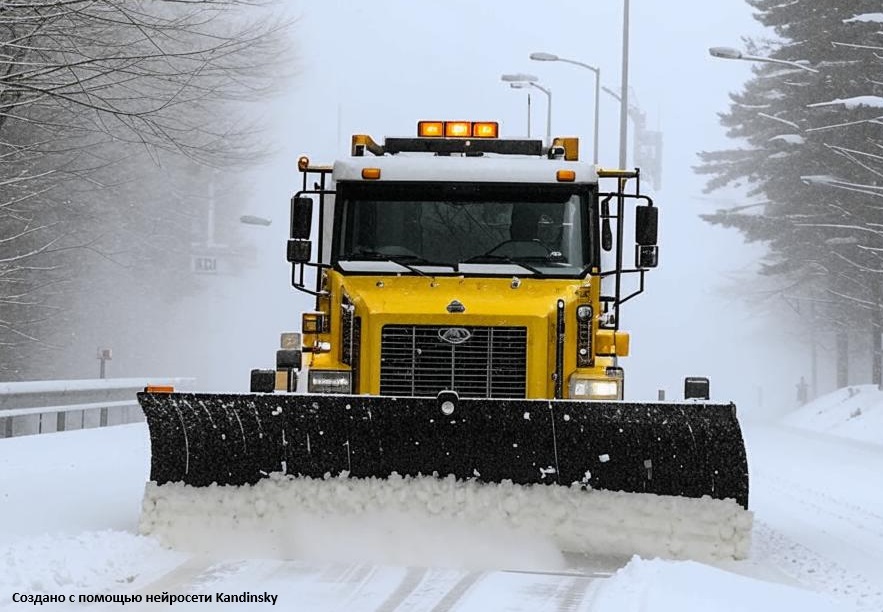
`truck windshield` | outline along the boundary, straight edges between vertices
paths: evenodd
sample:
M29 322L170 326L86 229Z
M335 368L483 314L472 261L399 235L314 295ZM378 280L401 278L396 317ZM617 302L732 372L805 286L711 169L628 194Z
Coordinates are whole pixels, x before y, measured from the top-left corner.
M589 192L580 193L571 186L563 190L560 185L492 185L438 184L434 186L406 184L387 184L365 189L362 185L339 188L338 233L335 242L335 260L344 271L409 271L417 273L533 274L555 276L573 276L581 274L589 264L587 209Z

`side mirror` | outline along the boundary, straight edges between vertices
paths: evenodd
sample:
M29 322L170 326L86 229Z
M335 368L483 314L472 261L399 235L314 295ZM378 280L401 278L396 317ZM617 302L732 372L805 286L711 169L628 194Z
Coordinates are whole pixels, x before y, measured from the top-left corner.
M308 197L292 197L291 202L291 229L290 238L298 240L309 240L311 231L313 200Z
M658 266L658 246L654 245L636 245L635 262L635 267L641 269L654 268Z
M658 221L658 208L648 205L636 206L635 240L638 245L643 246L657 245Z
M287 260L291 263L308 263L310 260L312 248L312 243L310 240L294 239L290 239L287 244Z

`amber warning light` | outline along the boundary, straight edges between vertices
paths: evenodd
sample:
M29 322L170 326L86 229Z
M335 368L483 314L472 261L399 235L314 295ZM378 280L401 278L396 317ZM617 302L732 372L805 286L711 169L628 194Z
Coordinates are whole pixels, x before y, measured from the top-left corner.
M167 385L149 385L143 389L145 393L164 393L162 394L174 393L174 387Z
M499 122L442 121L418 121L418 137L425 137L470 138L498 138L499 134Z

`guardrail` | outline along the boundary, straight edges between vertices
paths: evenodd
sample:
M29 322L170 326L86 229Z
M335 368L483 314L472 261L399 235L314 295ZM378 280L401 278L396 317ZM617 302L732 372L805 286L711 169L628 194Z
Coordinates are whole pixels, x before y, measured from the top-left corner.
M117 378L113 379L97 379L9 382L0 382L0 438L130 423L144 420L137 402L136 393L149 385L170 385L178 388L192 386L193 378Z

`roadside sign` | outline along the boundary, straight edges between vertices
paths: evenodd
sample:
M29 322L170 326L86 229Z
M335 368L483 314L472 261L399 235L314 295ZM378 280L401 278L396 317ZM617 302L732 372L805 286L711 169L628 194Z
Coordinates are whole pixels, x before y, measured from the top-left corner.
M198 256L194 255L192 258L192 263L191 268L194 273L201 274L217 274L218 270L218 258L213 256Z

